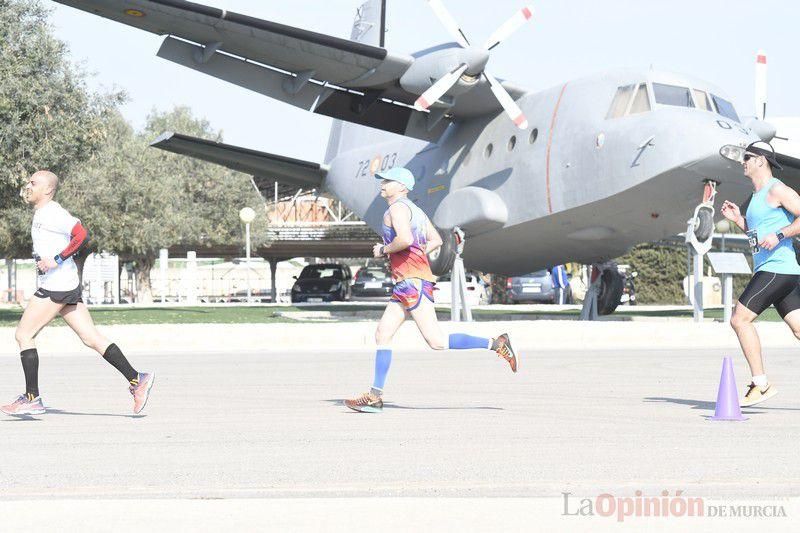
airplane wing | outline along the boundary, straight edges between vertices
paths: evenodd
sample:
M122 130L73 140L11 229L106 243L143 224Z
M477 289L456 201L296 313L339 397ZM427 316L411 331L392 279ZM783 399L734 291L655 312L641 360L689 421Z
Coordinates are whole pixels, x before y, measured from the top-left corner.
M485 81L457 99L455 105L447 110L432 113L414 110L413 105L418 96L400 87L399 80L415 60L412 56L393 54L384 48L314 32L182 0L54 0L59 3L160 35L167 35L158 53L160 57L312 112L371 127L429 141L437 140L451 120L465 119L503 111ZM526 91L501 81L515 100Z
M275 181L279 183L278 196L284 197L298 190L319 189L328 170L326 166L319 164L234 146L171 132L165 132L150 144L151 146L174 153L188 156L224 166L253 176L258 190L268 197L273 197Z

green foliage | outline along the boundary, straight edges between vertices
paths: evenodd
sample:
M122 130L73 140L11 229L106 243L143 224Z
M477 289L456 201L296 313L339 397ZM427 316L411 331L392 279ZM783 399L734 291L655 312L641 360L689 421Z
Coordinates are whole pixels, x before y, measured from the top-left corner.
M251 241L254 247L267 242L267 221L263 209L257 208L264 203L251 184L249 177L215 165L148 147L157 132L169 129L219 141L220 134L212 130L206 120L194 118L188 108L176 108L171 113L151 113L144 132L135 134L120 115L113 115L106 123L106 142L96 157L79 168L59 192L59 200L90 229L94 248L115 253L125 262L132 262L145 302L149 291L149 273L154 264L160 249L182 244L193 249L218 245L244 245L243 229L238 214L240 207L254 207L259 214L251 225Z
M633 270L639 272L635 282L637 301L643 304L671 304L678 305L687 303L683 290L683 279L687 274L687 250L683 248L644 244L633 247L629 253L614 260L619 264L630 264ZM733 277L734 284L733 293L735 298L742 292L749 280L749 276L742 275ZM708 272L709 262L705 262L705 271Z
M644 244L636 246L627 254L615 260L618 264L629 264L638 275L635 281L637 299L638 303L681 304L687 303L683 291L682 280L686 276L687 268L686 258L687 254L685 249Z
M53 37L47 21L48 10L37 0L0 0L0 252L7 257L30 254L29 230L27 210L17 193L30 174L39 169L49 169L61 175L68 175L76 165L91 158L104 140L104 123L108 115L123 98L121 93L101 95L91 93L85 86L85 74L68 62L66 46Z

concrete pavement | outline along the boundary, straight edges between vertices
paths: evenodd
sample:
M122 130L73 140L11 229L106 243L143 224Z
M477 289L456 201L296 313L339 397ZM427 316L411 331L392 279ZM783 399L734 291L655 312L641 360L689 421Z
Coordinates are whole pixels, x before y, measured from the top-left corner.
M724 350L613 350L554 351L523 345L521 371L515 375L493 354L483 351L455 352L396 351L387 386L387 408L379 415L352 413L340 405L341 399L365 391L371 379L373 356L369 350L337 351L322 350L139 354L131 359L136 368L157 371L157 383L144 417L134 417L124 380L105 362L85 353L42 356L40 384L49 414L25 419L0 417L4 459L0 463L2 500L48 497L101 498L339 496L538 496L556 498L563 492L594 497L604 492L659 494L664 490L702 497L772 498L800 495L800 465L796 460L797 436L800 432L800 367L797 350L768 350L768 370L780 394L760 408L745 409L749 421L732 423L706 421L713 409ZM0 357L0 400L9 400L22 391L23 380L18 357ZM748 377L742 357L734 358L740 390Z

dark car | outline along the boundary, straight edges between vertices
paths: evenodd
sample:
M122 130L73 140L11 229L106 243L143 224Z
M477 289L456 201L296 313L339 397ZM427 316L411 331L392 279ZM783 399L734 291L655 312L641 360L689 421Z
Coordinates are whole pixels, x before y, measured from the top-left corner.
M352 276L349 266L337 264L317 264L304 267L299 276L295 276L296 280L291 290L291 303L306 302L320 302L341 301L350 300L351 290L350 284Z
M355 297L387 297L392 294L393 286L391 275L385 267L375 266L368 266L361 269L356 273L352 287L352 295Z
M552 281L551 274L546 270L540 270L529 274L508 278L507 285L507 293L509 300L513 303L525 302L538 303L555 303L557 298ZM564 301L568 303L572 302L571 288L567 286Z

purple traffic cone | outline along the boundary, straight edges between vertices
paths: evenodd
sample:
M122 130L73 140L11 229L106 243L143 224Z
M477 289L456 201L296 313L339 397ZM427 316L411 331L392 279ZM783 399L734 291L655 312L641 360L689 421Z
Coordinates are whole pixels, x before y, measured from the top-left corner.
M725 357L723 363L722 371L716 404L714 416L708 418L711 420L721 420L738 421L747 420L747 417L742 416L734 374L732 359L731 357Z

